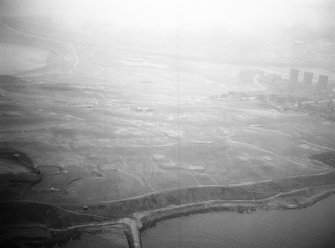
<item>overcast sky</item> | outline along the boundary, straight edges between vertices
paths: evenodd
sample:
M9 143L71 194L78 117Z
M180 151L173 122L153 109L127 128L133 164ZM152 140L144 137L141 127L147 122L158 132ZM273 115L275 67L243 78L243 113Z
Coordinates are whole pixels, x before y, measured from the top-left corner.
M62 16L69 19L88 20L97 20L113 22L118 25L131 26L138 26L150 28L174 28L177 24L190 29L220 27L246 29L275 25L305 25L319 27L334 19L334 0L0 0L0 17L22 15L51 15Z

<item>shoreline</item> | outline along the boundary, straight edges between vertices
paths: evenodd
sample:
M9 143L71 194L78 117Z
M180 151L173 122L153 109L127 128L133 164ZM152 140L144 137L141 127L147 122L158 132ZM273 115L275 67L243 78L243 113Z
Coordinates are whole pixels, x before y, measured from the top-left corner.
M219 212L223 211L236 212L242 214L248 214L257 211L286 210L301 209L313 206L315 204L335 194L335 188L325 189L313 189L320 192L315 192L310 195L302 196L302 199L294 201L290 200L293 197L301 197L301 194L310 194L309 189L286 194L276 197L252 201L248 200L242 201L237 201L213 200L202 202L171 207L150 211L143 213L138 213L134 214L138 224L141 233L147 229L155 226L159 222L166 220L189 216L197 214L204 214L212 212ZM279 198L282 201L278 201Z
M46 242L58 242L61 240L71 240L72 237L77 236L93 228L98 234L100 229L106 226L113 226L123 234L129 248L142 248L141 235L147 229L153 228L159 222L166 220L199 214L205 214L213 212L220 212L224 211L235 212L242 214L251 214L256 211L286 210L301 209L309 207L335 194L335 184L331 184L314 187L301 189L276 195L268 198L253 200L212 200L174 206L141 212L136 212L129 216L124 218L114 219L87 218L86 214L72 212L76 216L66 216L72 221L66 221L68 226L63 226L59 228L55 228L45 223L41 225L31 224L22 225L18 226L12 225L7 226L7 228L21 228L28 229L39 228L44 230L54 238ZM71 212L58 208L61 211L66 211L66 213L58 213L58 218L63 218ZM41 204L36 202L30 202L30 204ZM83 221L77 217L87 219Z
M1 229L11 229L19 226L25 229L41 227L52 233L67 234L84 232L88 228L98 229L105 225L122 226L123 232L130 248L141 248L141 233L147 229L155 226L158 222L170 219L197 214L204 214L212 212L225 211L244 213L250 213L257 211L302 209L311 206L320 201L335 194L335 171L324 174L305 176L295 178L237 186L210 186L176 189L139 196L118 201L102 202L90 205L74 204L53 205L46 203L30 201L14 201L0 202L1 213L0 217Z
M162 221L199 214L205 214L215 212L221 212L225 211L243 214L251 214L257 211L286 210L298 210L309 207L331 196L335 195L335 185L325 185L317 187L301 189L293 192L289 192L265 199L253 200L211 200L207 201L168 207L144 212L136 212L131 216L113 221L89 223L68 227L64 229L58 229L48 228L54 234L60 234L69 236L83 232L88 229L94 229L100 232L99 229L105 226L114 226L122 229L129 248L142 248L141 235L146 229L154 228L157 223Z

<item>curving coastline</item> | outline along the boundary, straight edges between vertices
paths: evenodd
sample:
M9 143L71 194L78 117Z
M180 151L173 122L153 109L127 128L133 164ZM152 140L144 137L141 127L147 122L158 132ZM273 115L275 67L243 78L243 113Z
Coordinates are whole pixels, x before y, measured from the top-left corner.
M73 46L65 42L58 40L42 36L32 34L18 29L11 23L10 19L2 18L0 21L0 27L6 29L7 35L0 38L0 42L22 45L26 45L34 47L38 47L44 49L49 52L46 59L46 64L42 67L17 73L17 76L24 76L44 74L57 71L67 71L68 73L72 73L78 64L79 62L78 54Z
M251 213L255 211L281 210L300 209L309 207L322 200L335 194L335 185L331 185L333 186L319 187L312 189L304 189L291 193L291 192L277 196L259 200L246 200L242 201L236 200L229 201L225 200L213 200L202 202L169 207L137 214L135 214L138 224L140 233L146 229L155 226L155 224L161 221L195 214L199 214L218 211L228 211L242 213Z
M231 186L208 186L177 189L154 193L117 201L98 203L84 206L80 204L64 204L57 206L40 202L22 201L0 202L0 229L15 227L33 228L41 226L52 232L60 233L73 232L73 230L83 230L93 225L98 228L106 222L110 225L119 225L123 228L127 227L124 232L130 247L141 247L141 232L163 220L184 216L215 211L232 211L242 213L248 213L261 210L290 209L305 208L335 193L335 171L329 173L310 176L304 176L245 185Z
M251 204L264 207L264 205L274 203L278 205L280 200L291 203L300 201L300 206L304 206L304 201L314 195L335 189L335 171L328 172L330 173L308 176L304 176L252 184L248 185L228 186L207 186L188 188L175 189L153 193L116 201L102 202L86 205L84 209L82 204L61 204L57 206L48 203L27 201L12 201L0 202L1 213L0 220L7 214L13 215L12 206L18 211L28 208L32 214L43 215L39 208L42 207L53 211L57 211L82 215L94 216L115 221L124 218L133 218L134 214L138 216L165 209L168 210L172 208L197 204L209 206L203 203L223 202L226 203ZM73 222L64 224L63 226L72 224L74 225L84 222ZM50 227L55 227L53 223L50 223ZM57 213L55 217L61 214Z
M254 202L257 200L263 200L269 198L279 197L286 194L298 191L311 189L317 187L325 187L328 185L335 185L335 170L324 174L281 179L282 180L254 183L256 184L229 186L206 186L175 189L152 193L126 199L115 201L101 202L94 204L89 204L84 212L114 219L119 219L128 217L132 217L134 213L139 213L162 209L172 206L178 206L216 200L217 201L249 201ZM72 211L83 212L82 205L76 204L63 204L59 206Z

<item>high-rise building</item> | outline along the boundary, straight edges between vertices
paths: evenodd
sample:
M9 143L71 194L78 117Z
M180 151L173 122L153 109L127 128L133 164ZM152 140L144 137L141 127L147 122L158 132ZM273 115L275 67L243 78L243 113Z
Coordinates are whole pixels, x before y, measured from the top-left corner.
M290 84L295 85L299 82L298 81L299 70L295 69L291 69L290 71L289 80Z
M308 85L312 85L313 77L313 73L311 72L304 72L303 77L303 83Z
M318 83L318 87L323 89L327 87L328 81L328 76L326 75L319 75Z
M282 79L281 75L276 74L272 74L271 77L271 82L274 87L275 87L279 84L281 83Z

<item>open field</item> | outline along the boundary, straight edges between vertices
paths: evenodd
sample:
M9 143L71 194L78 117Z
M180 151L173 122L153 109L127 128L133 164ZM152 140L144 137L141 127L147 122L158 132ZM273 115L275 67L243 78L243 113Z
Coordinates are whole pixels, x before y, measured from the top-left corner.
M153 56L144 52L104 47L102 51L91 43L86 44L81 40L63 41L60 37L57 44L61 54L75 46L78 62L70 53L71 59L62 58L73 65L51 73L52 66L58 66L50 61L47 67L26 77L1 76L1 114L0 138L2 147L25 152L44 174L41 182L25 192L20 198L51 202L90 202L116 200L162 190L205 185L223 185L240 184L305 175L317 174L331 169L328 165L310 159L312 155L335 150L334 122L326 121L318 117L292 111L284 112L263 108L255 100L241 101L216 101L212 96L229 91L260 91L260 85L253 83L240 82L236 75L248 65L233 65L202 61L182 60L157 54ZM28 33L24 37L32 43L41 42L46 49L48 42L56 42L55 33L52 38ZM10 35L23 35L21 30L14 32L10 27L5 30ZM22 56L19 61L31 60ZM13 195L13 200L19 196ZM28 50L33 54L35 50Z
M162 46L169 47L160 52L156 43L141 44L149 37L140 37L136 47L135 41L123 42L121 34L104 34L101 27L93 34L84 29L69 30L34 20L13 18L0 21L0 124L0 207L5 215L0 216L1 223L11 227L6 231L10 237L12 227L20 229L36 228L50 239L50 231L61 234L60 244L55 236L52 242L62 245L63 240L77 239L80 232L89 225L119 225L115 235L121 240L117 247L126 247L125 234L130 241L138 231L163 219L213 210L243 211L305 207L334 193L335 122L307 112L265 107L254 97L241 97L250 93L268 92L267 88L256 80L240 81L240 73L249 70L260 70L271 73L275 72L287 79L291 64L329 75L329 93L334 91L334 72L328 62L334 60L328 46L304 61L299 58L309 49L313 50L316 44L309 43L292 57L288 57L292 40L284 40L283 53L266 48L258 55L249 54L245 60L234 60L234 53L241 53L223 42L206 50L203 46L194 56L189 56L189 46L179 54L174 51L176 44L169 38ZM238 92L239 96L220 100L220 96L228 92ZM92 230L82 235L91 243L95 242ZM108 246L108 236L100 245ZM323 57L322 64L316 62Z
M45 195L60 200L78 201L115 200L165 189L201 185L223 185L288 177L292 176L314 174L330 169L327 165L309 160L310 155L334 150L333 123L303 114L291 113L280 113L274 110L258 108L255 102L216 102L195 87L189 86L192 92L176 98L174 94L176 85L171 82L165 84L134 82L131 87L139 90L132 91L118 83L95 80L96 86L88 79L82 76L57 75L53 78L62 82L57 84L42 77L27 81L7 77L3 77L3 81L8 81L8 88L2 83L3 91L10 100L3 104L1 129L2 146L22 151L29 155L37 166L57 166L62 168L62 173L54 175L46 174L41 183L33 187L27 194L27 198L45 199ZM58 193L41 193L51 188L59 189ZM145 91L145 86L141 89L142 84L150 84L150 93ZM106 192L101 195L94 192ZM213 87L213 94L217 88Z

